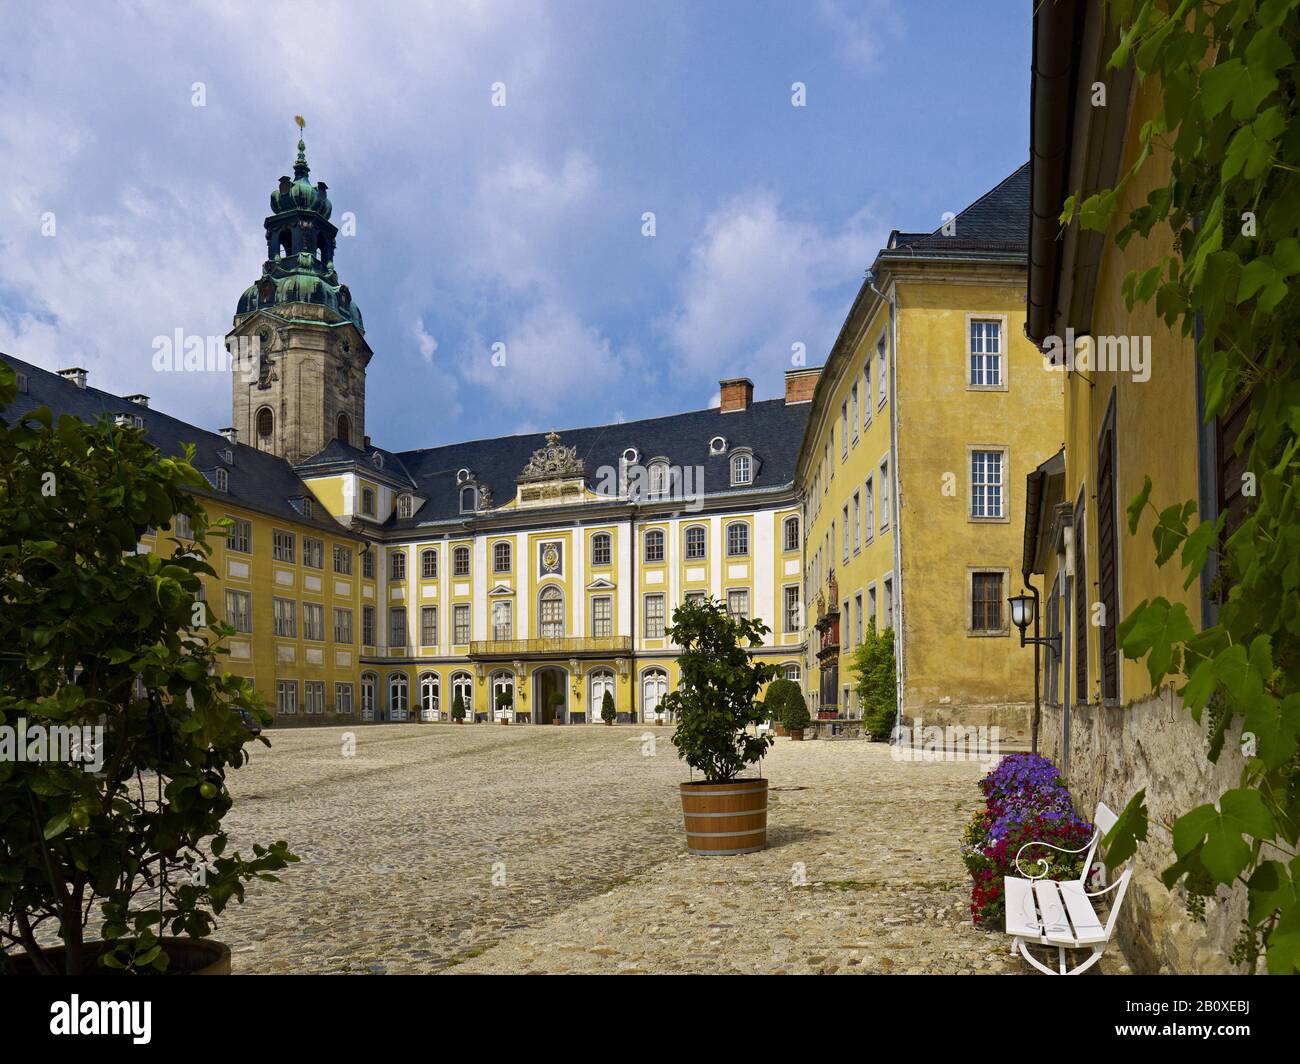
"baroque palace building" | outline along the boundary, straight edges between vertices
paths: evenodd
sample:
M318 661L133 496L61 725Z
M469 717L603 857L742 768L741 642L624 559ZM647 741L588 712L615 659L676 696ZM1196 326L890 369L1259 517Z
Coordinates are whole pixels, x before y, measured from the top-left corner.
M292 176L281 177L272 197L261 277L241 295L226 346L232 353L232 427L212 433L152 409L145 394L120 397L90 387L83 368L50 372L4 355L20 375L13 417L41 406L88 419L109 414L173 454L192 443L210 517L231 521L227 535L212 538L215 579L203 591L212 608L235 628L224 668L250 679L274 710L277 725L448 719L459 695L469 721L595 723L608 691L622 723L661 720L660 701L677 684L676 649L665 635L675 606L695 596L720 598L733 614L761 617L772 631L756 655L801 683L821 717L858 717L851 663L867 625L895 627L905 716L1025 727L1031 656L1012 639L1005 602L1020 555L1024 502L1013 486L1061 443L1061 384L1023 336L1028 190L1024 167L934 233L894 233L878 256L823 367L787 370L784 398L756 402L746 377L722 381L716 408L632 422L394 452L372 444L366 430L365 378L372 359L360 310L335 270L336 230L326 184L312 181L301 140ZM151 530L139 550L172 550L187 528Z
M932 233L894 231L868 273L820 375L797 465L797 480L805 488L807 596L814 613L807 661L809 694L823 716L856 705L853 654L870 627L894 632L900 704L904 720L999 726L1005 736L1026 734L1033 697L1032 649L1021 649L1006 602L1021 557L1024 499L1018 488L1043 456L1060 447L1062 398L1060 375L1045 371L1038 349L1025 338L1029 175L1028 163Z
M802 603L803 526L794 466L818 370L787 372L785 398L756 402L748 378L722 381L720 407L635 422L394 452L372 445L365 431L365 381L371 357L361 313L333 267L336 237L325 183L312 184L301 140L293 176L280 178L265 225L268 256L259 279L240 297L227 348L257 354L251 365L233 365L233 426L213 434L149 408L147 395L117 397L90 387L83 368L52 373L5 356L19 373L19 396L8 417L42 406L89 419L108 413L173 454L192 443L209 488L202 494L211 518L232 520L227 537L213 537L217 581L204 588L208 602L235 630L225 668L250 678L284 724L447 719L459 695L470 721L597 722L606 691L613 695L620 722L663 720L658 703L677 681L676 650L664 634L675 606L694 596L719 597L733 614L763 617L773 631L756 655L801 681L805 643ZM171 550L188 529L152 531L139 550Z

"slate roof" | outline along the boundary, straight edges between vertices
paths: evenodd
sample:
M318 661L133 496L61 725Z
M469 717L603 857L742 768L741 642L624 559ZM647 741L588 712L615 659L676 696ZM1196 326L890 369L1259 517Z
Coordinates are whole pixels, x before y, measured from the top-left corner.
M895 231L882 255L905 256L910 253L927 257L955 254L964 256L974 253L1028 253L1030 182L1030 166L1028 162L956 215L954 235L945 236L941 227L930 233L907 233Z
M194 467L212 477L218 467L228 471L228 491L196 489L195 494L315 528L337 536L360 538L343 527L317 501L311 518L305 517L290 500L311 494L287 461L243 444L232 445L222 436L202 429L155 410L90 386L84 389L54 373L0 352L0 356L17 372L27 375L27 392L20 391L11 405L0 411L0 417L11 423L38 407L47 405L56 417L65 413L92 422L102 415L128 414L142 418L148 439L164 454L179 455L187 442L196 445ZM233 462L227 465L218 453L233 450Z
M560 445L576 448L577 457L584 462L588 487L598 487L597 472L604 465L616 470L622 453L629 447L637 448L642 466L656 458L666 458L671 466L701 466L704 470L704 494L713 496L785 487L794 481L797 454L810 408L808 403L787 405L783 399L753 402L747 410L725 413L717 408L603 426L559 430ZM535 451L546 446L545 432L448 444L434 448L384 453L383 473L408 477L413 493L428 500L408 519L391 518L385 526L391 529L414 528L434 522L462 520L456 474L462 468L470 470L478 484L491 487L494 505L501 506L515 498L516 480ZM322 451L297 467L304 476L318 475L349 461L371 469L369 453L334 441ZM736 448L751 448L758 467L752 485L745 489L730 487L730 457ZM709 455L709 441L718 435L727 440L727 454Z

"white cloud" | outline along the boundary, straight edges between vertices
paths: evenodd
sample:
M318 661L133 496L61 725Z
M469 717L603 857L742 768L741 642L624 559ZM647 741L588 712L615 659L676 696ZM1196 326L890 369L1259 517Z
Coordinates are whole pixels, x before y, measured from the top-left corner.
M901 29L901 17L892 0L855 0L851 5L842 0L819 0L818 12L823 22L831 32L841 54L850 65L870 70L877 66L884 43L898 36Z
M747 375L768 383L791 364L792 344L804 343L810 363L822 361L844 316L846 285L851 295L881 243L882 234L864 209L831 233L783 212L775 194L760 190L738 197L711 214L693 248L679 285L681 302L666 326L672 343L681 356L669 370L674 377L697 385L729 375Z
M419 351L426 364L432 363L433 355L439 346L437 340L427 332L423 320L417 318L413 325L413 330Z

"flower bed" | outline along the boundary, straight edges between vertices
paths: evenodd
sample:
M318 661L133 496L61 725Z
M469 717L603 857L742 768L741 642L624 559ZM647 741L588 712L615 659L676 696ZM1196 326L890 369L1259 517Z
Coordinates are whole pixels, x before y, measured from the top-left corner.
M1051 761L1037 754L1008 754L979 784L985 796L985 807L974 816L962 836L962 857L973 878L971 912L975 925L1001 927L1005 911L1003 877L1041 873L1040 859L1047 862L1047 878L1056 879L1079 878L1084 854L1065 854L1042 847L1031 848L1022 856L1020 871L1015 868L1015 859L1022 846L1031 841L1044 842L1067 849L1084 849L1093 835L1093 825L1077 815L1066 784Z

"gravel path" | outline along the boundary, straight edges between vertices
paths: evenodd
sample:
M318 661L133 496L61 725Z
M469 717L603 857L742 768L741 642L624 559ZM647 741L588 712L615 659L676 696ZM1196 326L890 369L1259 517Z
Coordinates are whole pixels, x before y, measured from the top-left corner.
M772 781L768 850L751 855L709 859L686 856L675 783L688 777L664 728L581 726L558 728L441 724L308 729L272 733L273 749L256 748L251 764L232 776L236 804L227 821L235 847L284 837L302 859L275 884L252 885L246 905L227 910L216 936L231 944L238 972L788 972L1024 972L1028 966L1009 957L1005 936L975 930L967 916L968 879L957 850L961 830L980 800L974 783L986 769L977 762L897 763L885 745L851 741L778 742L763 769ZM1097 966L1103 971L1126 971L1117 949ZM355 755L343 756L347 735L355 736Z

